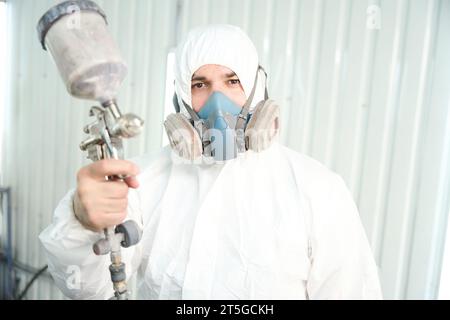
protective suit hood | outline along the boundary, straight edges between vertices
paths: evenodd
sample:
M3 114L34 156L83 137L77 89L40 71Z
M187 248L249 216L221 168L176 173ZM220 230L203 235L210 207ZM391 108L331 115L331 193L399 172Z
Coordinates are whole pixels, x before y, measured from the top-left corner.
M191 79L194 72L204 65L211 64L222 65L234 71L239 78L247 98L249 97L252 90L258 68L259 62L257 51L254 45L247 35L238 27L230 25L209 25L195 28L191 30L177 48L176 52L175 73L175 91L177 95L181 113L190 118L181 100L192 107L191 96ZM260 77L257 86L255 94L250 107L250 113L258 102L264 98L264 84L263 77Z

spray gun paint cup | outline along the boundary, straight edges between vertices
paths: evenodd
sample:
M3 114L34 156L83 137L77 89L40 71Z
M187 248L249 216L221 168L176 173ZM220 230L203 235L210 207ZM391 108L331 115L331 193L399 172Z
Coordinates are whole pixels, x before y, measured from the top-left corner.
M43 47L50 52L69 93L73 96L83 99L95 100L101 103L114 99L121 84L127 73L127 67L121 56L118 48L107 28L106 14L94 2L87 0L73 0L63 2L51 8L43 15L38 24L37 29L39 38Z

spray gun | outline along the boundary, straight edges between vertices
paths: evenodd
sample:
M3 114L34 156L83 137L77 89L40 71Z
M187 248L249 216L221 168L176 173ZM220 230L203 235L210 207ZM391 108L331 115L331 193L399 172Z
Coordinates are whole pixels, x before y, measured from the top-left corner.
M143 125L143 120L134 114L122 114L116 102L117 91L126 75L127 68L113 39L107 29L106 15L100 7L92 1L86 0L73 0L62 2L52 7L42 16L37 26L38 36L44 50L49 50L69 93L76 98L99 101L100 106L93 106L88 114L96 119L83 128L88 137L80 144L80 149L88 153L87 157L94 162L103 159L123 159L123 139L134 137L141 132ZM95 254L100 255L110 254L111 263L109 267L115 295L111 299L123 300L129 297L126 281L125 266L121 258L121 247L129 247L139 242L142 233L136 222L129 220L121 224L104 230L104 237L95 243L93 247ZM111 176L104 179L109 180L125 179L124 176Z
M130 138L140 133L143 123L141 119L133 114L129 114L121 115L120 111L115 102L116 101L108 101L99 106L93 106L90 111L90 116L95 117L96 120L84 128L84 132L90 135L80 145L80 149L88 152L88 158L94 161L110 158L117 159L122 159L123 155L122 138ZM133 220L129 220L115 227L111 227L104 230L105 238L101 239L94 244L93 249L95 254L100 255L104 255L110 253L111 263L109 268L115 293L115 299L121 300L128 299L128 292L126 282L125 265L121 260L121 246L126 248L138 243L141 237L141 231L137 225ZM110 176L106 180L114 180L127 178L123 176Z

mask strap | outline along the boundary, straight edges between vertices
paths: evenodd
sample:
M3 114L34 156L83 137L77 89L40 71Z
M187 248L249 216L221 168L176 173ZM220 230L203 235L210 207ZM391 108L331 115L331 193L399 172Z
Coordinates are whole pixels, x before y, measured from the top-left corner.
M200 119L197 113L195 112L194 111L188 104L186 104L184 100L182 100L183 104L190 116L192 120L197 121L201 120Z
M245 137L244 133L244 129L246 125L250 106L252 102L254 95L256 91L256 87L259 73L261 66L258 66L253 87L250 95L243 107L238 117L235 128L236 134L236 140L237 144L238 152L242 153L246 151Z
M239 134L238 139L243 139L243 132L246 124L250 106L254 97L256 90L257 82L260 69L264 72L265 76L265 88L264 99L268 101L267 79L267 74L263 67L259 65L257 70L253 87L250 95L243 107L239 115L236 124L236 128L235 126L238 136ZM242 152L246 150L241 151Z
M264 100L268 100L269 98L267 86L267 82L268 78L267 73L263 67L261 66L260 65L258 71L261 70L262 70L265 76L265 85Z
M247 116L248 112L249 109L253 99L254 95L256 91L256 87L259 73L259 70L263 68L260 66L258 66L253 87L249 97L243 107L241 113L245 113L244 116Z
M207 146L211 143L207 138L206 134L208 129L205 124L203 120L199 118L198 114L186 103L182 100L183 104L190 116L191 117L192 125L199 135L201 142L202 140L203 151L205 154Z

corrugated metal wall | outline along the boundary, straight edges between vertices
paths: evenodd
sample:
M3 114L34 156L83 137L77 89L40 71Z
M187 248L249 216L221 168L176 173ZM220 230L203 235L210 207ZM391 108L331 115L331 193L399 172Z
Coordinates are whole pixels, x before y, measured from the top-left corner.
M269 92L282 106L282 141L294 149L313 156L343 176L353 193L378 263L385 297L390 299L419 298L436 298L446 226L450 205L450 26L450 0L389 0L379 1L351 0L237 0L223 1L189 0L183 1L105 0L98 2L108 14L111 29L129 64L129 74L120 92L119 101L123 110L135 112L145 118L146 130L142 136L127 143L127 156L157 150L161 145L164 113L167 54L192 26L209 23L230 23L242 27L254 41L260 53L261 63L269 71ZM68 96L47 53L40 48L34 27L42 12L58 1L40 0L10 0L8 4L11 21L11 94L8 102L3 184L12 186L14 200L14 241L17 259L37 267L46 263L36 236L50 221L52 212L58 201L75 182L75 173L86 161L78 148L90 103L76 100ZM61 297L48 280L41 280L28 297L44 299Z

